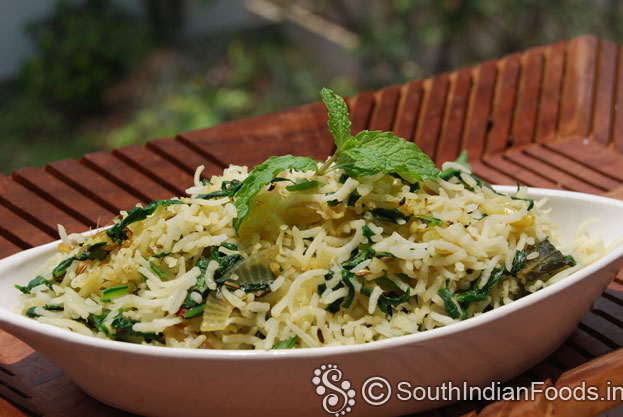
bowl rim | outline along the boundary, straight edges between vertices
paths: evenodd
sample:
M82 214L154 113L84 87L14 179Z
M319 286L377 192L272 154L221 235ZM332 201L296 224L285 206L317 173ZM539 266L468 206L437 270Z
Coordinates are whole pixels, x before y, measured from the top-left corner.
M623 256L623 241L602 258L570 275L564 279L515 301L469 319L423 332L394 337L362 344L314 347L288 350L242 350L220 349L194 349L179 347L169 347L127 343L75 333L58 327L38 322L8 309L0 305L0 324L6 323L10 326L20 327L27 331L58 342L64 342L91 348L113 351L133 355L187 359L226 360L263 360L279 358L299 359L304 358L316 358L397 348L425 342L430 339L444 337L476 327L485 325L523 308L528 308L532 305L590 276ZM570 191L535 188L529 188L528 195L541 198L546 197L564 198L575 200L580 199L617 208L623 210L623 201L601 196ZM0 280L5 272L29 259L51 250L61 241L58 240L17 253L0 261ZM512 186L493 186L497 191L511 193L517 188ZM84 233L95 233L106 228L101 228Z

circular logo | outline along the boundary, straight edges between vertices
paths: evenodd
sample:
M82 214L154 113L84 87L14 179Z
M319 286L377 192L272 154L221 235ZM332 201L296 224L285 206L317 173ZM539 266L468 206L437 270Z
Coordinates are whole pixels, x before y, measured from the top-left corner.
M362 385L361 392L363 398L365 402L373 406L380 406L386 403L390 399L392 391L390 383L385 379L379 376L375 376L367 379Z

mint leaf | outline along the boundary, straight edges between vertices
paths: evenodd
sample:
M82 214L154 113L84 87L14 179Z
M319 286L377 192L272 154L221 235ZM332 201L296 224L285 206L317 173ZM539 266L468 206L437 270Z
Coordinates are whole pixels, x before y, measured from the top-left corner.
M338 150L342 148L342 146L351 136L351 122L349 118L349 113L348 108L343 98L338 95L331 90L326 88L323 88L320 93L323 101L328 111L329 119L328 124L329 130L333 136Z
M372 131L365 130L358 133L355 138L349 140L344 144L339 160L338 167L343 168L347 175L354 177L373 175L378 173L397 174L406 179L414 179L420 181L424 179L434 179L440 174L433 161L413 143L394 136L392 132Z
M303 179L305 180L298 181L291 185L287 186L286 187L287 190L292 192L301 191L312 189L317 187L321 184L319 181L311 180Z
M234 220L233 224L237 235L242 222L249 212L250 207L254 199L264 186L268 184L276 178L282 171L291 169L301 172L317 170L317 165L313 158L288 155L283 156L272 156L263 163L256 166L242 183L242 185L235 195L235 199L234 204L237 211L237 216Z
M464 149L459 155L455 161L456 163L461 165L467 169L472 173L472 169L468 161L468 152Z

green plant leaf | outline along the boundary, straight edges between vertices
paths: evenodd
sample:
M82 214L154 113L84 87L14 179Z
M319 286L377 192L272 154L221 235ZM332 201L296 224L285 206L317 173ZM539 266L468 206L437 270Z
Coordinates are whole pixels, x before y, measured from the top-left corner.
M468 161L468 154L467 150L463 150L456 159L455 161L456 163L461 165L467 169L471 172L472 170L471 166Z
M234 228L237 235L242 222L249 212L249 210L255 198L262 188L276 178L282 171L292 169L299 172L312 171L316 171L317 167L316 163L312 158L288 155L283 156L275 156L271 157L261 164L256 166L250 173L247 178L243 181L242 185L236 194L234 204L237 211L237 217L233 220Z
M345 142L351 137L351 122L349 118L349 111L344 99L329 89L323 88L320 93L323 101L328 111L329 119L328 124L329 130L334 137L336 145L339 151Z
M143 220L156 211L160 207L165 207L177 204L183 204L183 202L179 200L160 200L149 203L145 208L136 207L129 211L126 217L114 225L107 231L107 235L114 241L118 243L128 238L125 228L135 222Z
M298 181L295 183L286 187L287 190L292 192L301 191L312 189L317 187L321 184L319 181L303 179L302 181Z
M358 133L356 137L347 141L343 145L338 164L350 177L358 177L372 175L380 173L391 174L397 174L406 179L414 179L420 181L424 179L435 179L439 173L433 161L413 143L397 137L392 132L372 131L365 130Z

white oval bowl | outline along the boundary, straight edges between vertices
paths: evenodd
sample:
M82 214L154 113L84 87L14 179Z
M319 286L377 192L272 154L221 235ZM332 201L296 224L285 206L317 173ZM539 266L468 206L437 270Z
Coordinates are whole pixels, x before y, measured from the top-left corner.
M557 283L502 307L459 323L421 333L359 345L270 351L197 350L137 345L89 337L37 322L14 312L18 293L13 284L25 285L34 275L35 268L56 251L58 241L19 253L0 261L0 327L23 340L54 363L87 393L103 402L128 411L151 416L260 415L289 416L293 413L300 416L325 415L323 400L330 393L340 394L329 386L321 396L312 381L314 371L323 365L335 363L342 372L341 382L348 380L356 393L350 415L362 416L407 414L441 406L443 402L404 400L398 398L397 384L407 380L411 386L440 386L444 381L474 386L509 380L542 360L562 344L618 271L623 255L622 244L603 258ZM529 196L538 199L548 196L553 219L560 227L564 242L571 237L580 223L588 217L598 217L602 221L589 227L590 235L601 235L607 245L623 237L623 202L598 196L557 190L530 189ZM389 401L377 407L367 404L362 397L362 387L367 378L381 376L389 381L392 391ZM499 186L498 191L512 193L516 188Z

